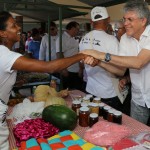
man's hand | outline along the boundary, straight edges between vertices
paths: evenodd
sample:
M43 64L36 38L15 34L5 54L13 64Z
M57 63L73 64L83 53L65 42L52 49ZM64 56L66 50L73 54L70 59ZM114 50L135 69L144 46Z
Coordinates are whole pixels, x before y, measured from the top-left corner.
M100 61L96 59L91 56L87 56L83 61L84 63L89 65L93 67L97 65L99 62Z

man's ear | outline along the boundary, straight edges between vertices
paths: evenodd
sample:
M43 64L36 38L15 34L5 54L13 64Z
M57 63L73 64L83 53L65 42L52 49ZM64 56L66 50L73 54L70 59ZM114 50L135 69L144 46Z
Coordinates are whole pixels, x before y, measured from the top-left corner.
M4 31L0 30L0 37L2 38L6 38L7 36L6 31Z

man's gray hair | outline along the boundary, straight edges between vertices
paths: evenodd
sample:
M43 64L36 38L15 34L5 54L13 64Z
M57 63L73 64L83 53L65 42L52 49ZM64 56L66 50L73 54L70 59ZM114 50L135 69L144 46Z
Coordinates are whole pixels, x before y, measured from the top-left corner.
M150 11L148 5L148 3L143 0L131 0L129 1L125 4L125 5L123 9L124 12L132 11L136 11L140 19L141 18L147 18L147 24L149 24L150 22Z

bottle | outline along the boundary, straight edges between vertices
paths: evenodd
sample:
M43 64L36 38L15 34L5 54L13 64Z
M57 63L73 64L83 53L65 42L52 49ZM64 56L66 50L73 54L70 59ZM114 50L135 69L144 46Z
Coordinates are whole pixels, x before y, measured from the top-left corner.
M108 112L108 110L112 107L108 106L104 106L103 111L103 117L106 121L107 120Z
M114 113L114 117L113 122L115 123L122 124L122 112L119 111L115 111Z
M78 100L74 100L72 103L72 110L76 112L77 116L79 116L79 110L81 106L81 102Z
M99 116L103 116L103 109L105 105L105 104L101 102L100 104L99 102Z
M88 107L88 104L85 102L81 102L81 107Z
M89 108L87 107L81 107L79 113L79 125L83 127L88 127L89 125Z
M96 113L91 113L89 117L89 127L92 127L97 121L98 123L98 114Z

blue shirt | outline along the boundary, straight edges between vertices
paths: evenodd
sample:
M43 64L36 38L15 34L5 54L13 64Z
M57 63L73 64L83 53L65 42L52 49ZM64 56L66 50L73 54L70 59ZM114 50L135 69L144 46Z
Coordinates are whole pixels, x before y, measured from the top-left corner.
M32 53L33 58L38 59L39 59L39 55L40 45L40 41L36 41L32 40L29 44L28 51L30 53Z

